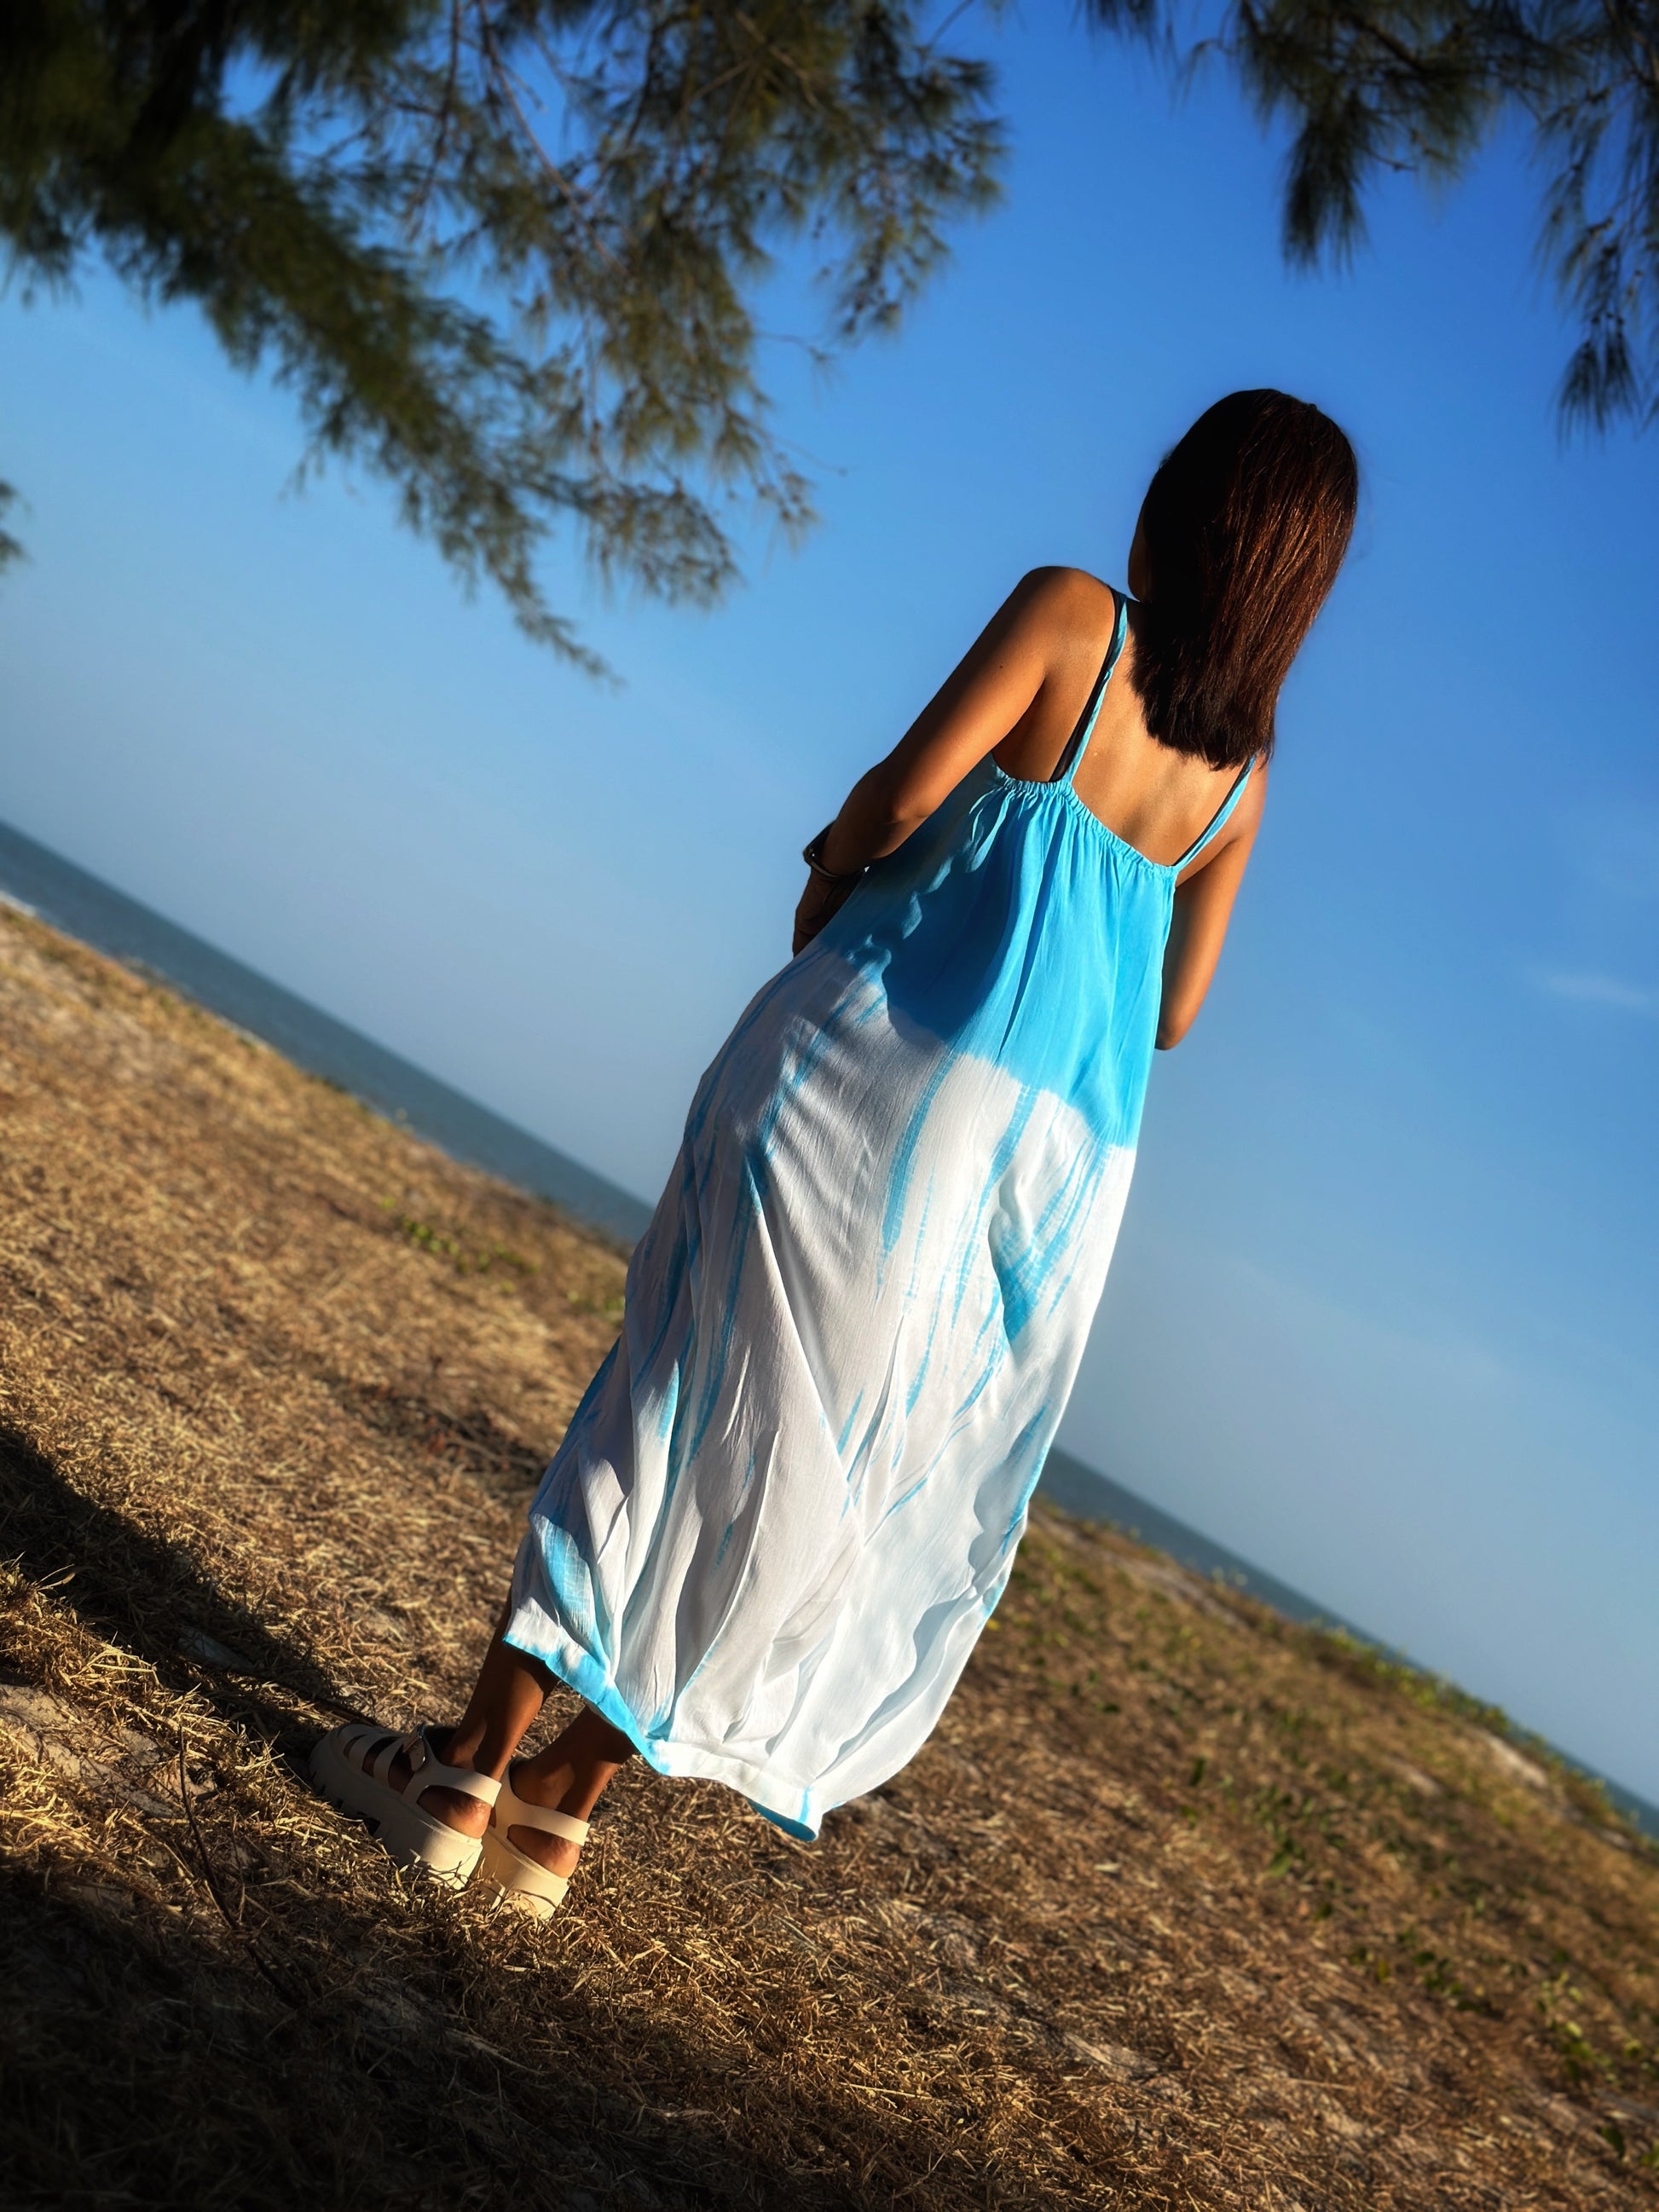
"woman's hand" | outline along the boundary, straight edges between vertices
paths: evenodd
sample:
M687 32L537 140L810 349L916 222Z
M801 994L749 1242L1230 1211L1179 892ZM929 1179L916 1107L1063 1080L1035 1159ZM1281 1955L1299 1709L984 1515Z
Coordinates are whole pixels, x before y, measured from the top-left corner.
M815 937L842 904L860 878L856 875L838 882L812 871L795 910L792 953L797 956Z

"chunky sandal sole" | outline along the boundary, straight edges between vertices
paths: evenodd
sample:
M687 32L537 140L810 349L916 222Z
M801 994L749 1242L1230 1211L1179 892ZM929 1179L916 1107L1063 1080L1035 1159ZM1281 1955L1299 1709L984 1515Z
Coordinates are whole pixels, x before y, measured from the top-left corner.
M501 1782L492 1821L483 1840L478 1882L495 1904L508 1905L538 1919L549 1918L562 1904L572 1877L554 1873L525 1854L509 1840L508 1831L517 1826L550 1834L580 1846L590 1833L588 1822L525 1801L514 1790L510 1774Z
M486 1802L494 1802L495 1786L491 1778L471 1771L450 1768L434 1758L424 1731L401 1736L392 1731L353 1724L331 1730L313 1749L308 1769L317 1790L337 1809L364 1821L397 1864L457 1890L466 1884L479 1863L482 1839L468 1836L422 1809L416 1800L433 1786L458 1789ZM409 1784L412 1799L373 1772L374 1764L388 1767L399 1750L411 1755L425 1753ZM390 1740L390 1750L368 1765L362 1763L366 1743Z

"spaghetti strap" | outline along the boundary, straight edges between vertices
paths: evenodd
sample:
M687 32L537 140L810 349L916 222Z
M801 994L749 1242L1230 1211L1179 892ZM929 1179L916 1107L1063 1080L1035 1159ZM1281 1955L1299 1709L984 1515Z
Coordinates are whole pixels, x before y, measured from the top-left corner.
M1230 818L1249 779L1255 763L1254 759L1247 763L1207 827L1180 858L1172 865L1171 872L1177 875L1207 847Z
M1116 611L1112 639L1088 701L1050 781L1055 784L1070 785L1097 720L1108 682L1120 658L1127 638L1127 599L1112 586Z

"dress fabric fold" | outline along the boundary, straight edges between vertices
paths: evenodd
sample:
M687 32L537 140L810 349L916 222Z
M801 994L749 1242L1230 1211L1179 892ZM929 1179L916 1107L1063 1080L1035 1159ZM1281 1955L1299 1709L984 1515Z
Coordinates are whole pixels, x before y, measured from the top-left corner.
M672 1174L628 1271L623 1326L541 1482L516 1565L507 1634L625 1733L659 1772L722 1781L794 1835L812 1838L827 1810L879 1785L912 1757L935 1724L1005 1584L1104 1281L1127 1194L1153 1044L1176 873L1120 841L1078 799L1069 780L1121 640L1122 623L1064 774L1050 783L1018 782L986 761L898 853L872 868L821 934L753 999L698 1085Z

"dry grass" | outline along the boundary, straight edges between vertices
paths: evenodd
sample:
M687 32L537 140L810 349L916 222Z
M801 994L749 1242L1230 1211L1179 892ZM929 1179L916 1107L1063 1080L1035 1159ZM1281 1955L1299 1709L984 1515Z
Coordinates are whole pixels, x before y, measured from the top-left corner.
M19 917L0 918L0 1516L4 1929L0 2191L15 2206L599 2206L1358 2208L1607 2207L1659 2197L1659 1863L1582 1785L1510 1746L1461 1701L1225 1594L1116 1538L1040 1514L1013 1589L934 1741L893 1786L833 1817L817 1848L794 1846L717 1788L623 1777L565 1915L544 1931L401 1883L362 1835L309 1796L295 1764L333 1715L453 1712L500 1595L526 1494L615 1322L621 1260L542 1206L451 1164L194 1009Z

